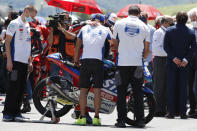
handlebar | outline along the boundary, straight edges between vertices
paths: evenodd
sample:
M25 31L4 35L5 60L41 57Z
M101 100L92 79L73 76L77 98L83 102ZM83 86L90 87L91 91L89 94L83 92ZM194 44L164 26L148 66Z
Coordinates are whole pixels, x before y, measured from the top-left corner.
M66 60L62 60L62 64L63 63L70 66L76 68L78 68L82 65L79 65L79 67L75 65L75 64L71 62Z

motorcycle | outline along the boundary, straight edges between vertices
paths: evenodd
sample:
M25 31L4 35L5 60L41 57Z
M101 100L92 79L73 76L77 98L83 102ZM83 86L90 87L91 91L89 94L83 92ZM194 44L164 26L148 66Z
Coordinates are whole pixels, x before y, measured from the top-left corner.
M79 95L80 91L78 86L73 86L73 83L69 81L63 76L52 76L44 79L39 82L36 86L34 90L33 97L34 104L39 113L40 113L44 116L49 117L54 117L59 118L65 115L74 107L79 103ZM117 94L116 83L115 79L116 71L115 64L108 60L104 60L104 68L105 72L103 86L101 90L101 104L100 113L107 114L111 114L114 110L116 106L117 98ZM144 119L146 123L150 122L153 118L155 110L155 100L153 96L153 92L147 87L143 86L144 101L145 117ZM64 70L73 76L74 78L79 79L79 68L74 66L74 64L68 61L62 60L59 53L58 53L47 56L48 60L56 64L63 70ZM127 114L126 123L130 125L136 125L136 120L134 114L134 99L132 90L131 86L128 87L127 102ZM93 85L93 81L91 78L91 83L88 95L87 96L87 108L89 112L94 112L94 100ZM54 109L49 109L51 107ZM150 76L146 77L149 78ZM45 94L42 93L45 92Z

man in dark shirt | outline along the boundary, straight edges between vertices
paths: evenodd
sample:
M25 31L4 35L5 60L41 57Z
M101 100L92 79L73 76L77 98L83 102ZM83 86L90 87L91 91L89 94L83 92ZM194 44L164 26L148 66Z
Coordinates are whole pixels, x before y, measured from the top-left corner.
M196 42L194 33L186 26L186 23L188 19L188 17L187 13L183 12L178 12L176 16L177 23L176 25L169 28L168 29L165 36L164 41L164 50L166 51L167 55L167 107L168 113L165 117L172 119L174 118L175 108L175 98L176 100L175 94L177 91L176 87L177 89L178 87L178 95L179 107L178 107L180 114L181 119L187 119L186 112L187 93L187 89L186 87L187 83L188 65L190 61L195 48L196 48Z

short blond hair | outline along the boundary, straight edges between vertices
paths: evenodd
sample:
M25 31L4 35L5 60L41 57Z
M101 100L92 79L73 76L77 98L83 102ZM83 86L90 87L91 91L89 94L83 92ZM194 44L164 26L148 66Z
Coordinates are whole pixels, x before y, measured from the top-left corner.
M26 10L32 11L30 12L37 11L37 9L32 5L28 5L24 8L24 12Z

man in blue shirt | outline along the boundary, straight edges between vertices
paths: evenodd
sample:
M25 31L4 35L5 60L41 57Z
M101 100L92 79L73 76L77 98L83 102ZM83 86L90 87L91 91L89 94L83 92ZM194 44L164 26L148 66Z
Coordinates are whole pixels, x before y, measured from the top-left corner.
M187 13L183 12L178 12L176 16L177 24L167 29L166 34L164 40L164 50L166 51L167 55L167 108L168 114L165 116L168 118L173 119L175 114L175 103L176 95L175 95L177 91L176 87L178 87L179 93L178 91L179 110L181 119L187 119L186 112L187 93L187 89L186 87L187 83L188 65L188 61L189 63L196 46L196 42L194 33L186 26L186 23L188 19L188 17Z

